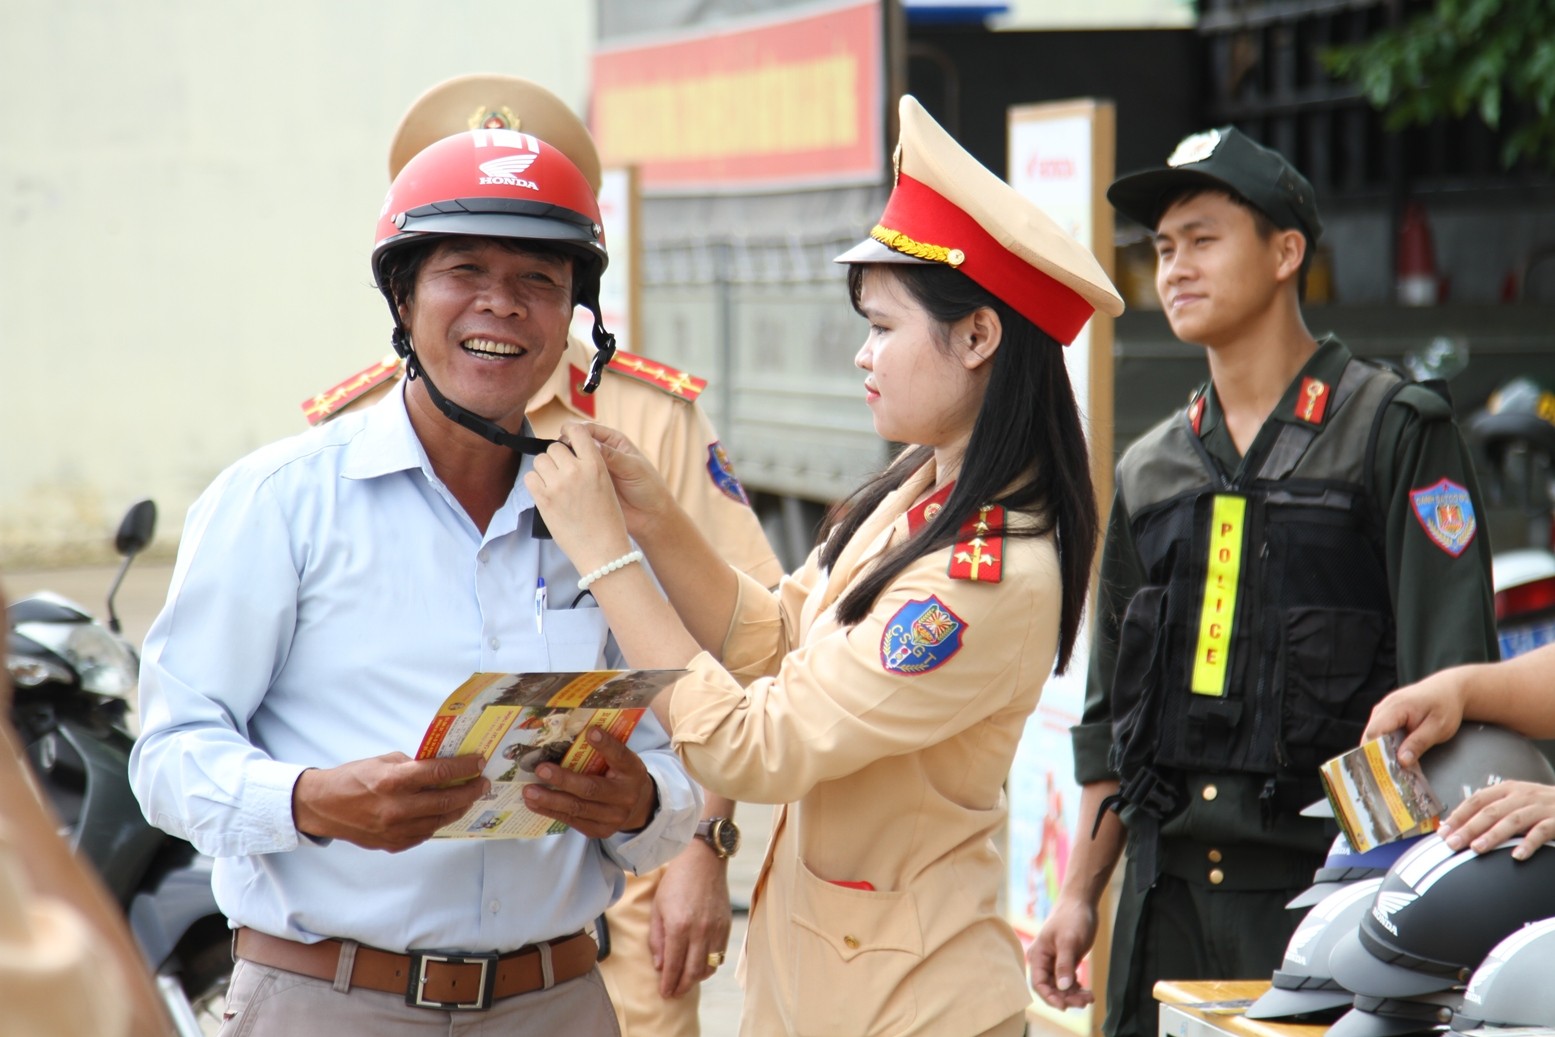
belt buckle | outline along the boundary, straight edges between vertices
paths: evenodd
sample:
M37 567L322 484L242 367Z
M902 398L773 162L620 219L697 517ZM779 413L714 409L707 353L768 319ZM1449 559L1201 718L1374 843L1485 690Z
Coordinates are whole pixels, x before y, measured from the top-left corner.
M486 1011L491 1007L496 976L496 965L500 956L497 952L431 951L410 949L406 952L410 960L409 976L405 999L407 1006L452 1011ZM422 992L427 979L428 964L476 964L480 965L479 993L475 1000L443 1002L426 999Z

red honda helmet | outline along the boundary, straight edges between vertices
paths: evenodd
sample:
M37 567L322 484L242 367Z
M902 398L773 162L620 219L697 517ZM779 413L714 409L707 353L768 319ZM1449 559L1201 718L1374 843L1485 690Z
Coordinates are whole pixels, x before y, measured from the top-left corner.
M456 134L431 144L406 163L392 183L379 217L372 263L376 284L387 294L382 272L384 257L393 250L433 235L480 236L539 241L563 248L578 257L576 296L585 306L597 298L598 280L608 261L597 200L587 179L562 152L528 133L502 129L479 129Z

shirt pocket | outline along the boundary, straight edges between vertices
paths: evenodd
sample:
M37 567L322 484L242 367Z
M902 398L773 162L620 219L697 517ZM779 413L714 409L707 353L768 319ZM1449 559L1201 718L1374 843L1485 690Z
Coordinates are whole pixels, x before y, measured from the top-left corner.
M544 613L544 634L549 670L562 672L597 670L605 667L605 651L609 635L608 627L603 611L597 607L548 611Z
M922 933L914 895L907 891L882 892L851 889L819 878L800 861L797 873L790 929L794 981L790 1011L798 1037L856 1037L866 1033L890 1033L910 1023L916 1015L916 998L905 980L923 961Z

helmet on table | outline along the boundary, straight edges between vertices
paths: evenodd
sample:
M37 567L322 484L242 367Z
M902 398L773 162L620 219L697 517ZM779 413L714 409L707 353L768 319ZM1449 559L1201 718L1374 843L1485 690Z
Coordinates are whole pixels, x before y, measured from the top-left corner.
M1555 969L1555 918L1549 918L1529 925L1506 938L1493 949L1472 976L1452 1025L1455 1030L1477 1029L1483 1026L1555 1027Z
M1342 937L1355 931L1362 917L1370 907L1383 878L1377 877L1347 883L1321 899L1305 916L1290 939L1281 966L1272 975L1270 989L1257 999L1245 1014L1250 1019L1286 1019L1315 1016L1351 1007L1354 994L1334 979L1329 962L1332 950Z
M1364 853L1357 853L1342 832L1335 837L1324 863L1314 874L1313 885L1288 902L1286 906L1291 909L1308 908L1321 902L1341 888L1368 879L1379 879L1385 876L1390 867L1423 836L1416 836L1399 839L1374 847Z
M1462 986L1497 943L1529 922L1555 916L1555 852L1536 853L1526 860L1516 860L1510 851L1521 842L1514 839L1487 853L1454 852L1438 835L1426 837L1391 868L1357 930L1339 942L1330 959L1335 979L1359 995L1381 998L1409 998Z

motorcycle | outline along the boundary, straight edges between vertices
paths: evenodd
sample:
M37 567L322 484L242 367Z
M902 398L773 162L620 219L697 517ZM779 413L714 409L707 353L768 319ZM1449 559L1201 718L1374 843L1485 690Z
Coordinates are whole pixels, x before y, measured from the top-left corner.
M131 562L151 541L156 519L155 503L144 499L129 509L116 535L116 549L123 559L107 596L107 627L74 602L47 591L17 601L8 607L7 667L15 692L11 715L35 777L61 820L63 833L76 853L92 866L126 914L131 931L156 975L158 989L181 1037L196 1037L216 1031L232 967L230 932L211 891L211 859L186 842L154 828L144 818L128 781L128 758L135 738L129 718L138 678L139 655L123 636L113 601Z
M1467 437L1480 454L1480 467L1489 504L1510 510L1523 529L1506 531L1520 546L1495 552L1492 562L1496 617L1502 657L1509 658L1555 640L1555 523L1555 397L1527 378L1516 378L1499 387L1467 421Z

